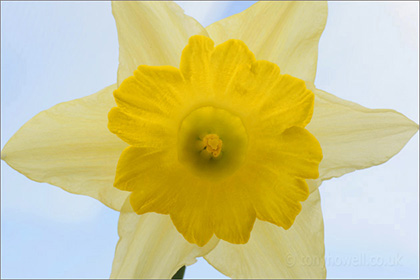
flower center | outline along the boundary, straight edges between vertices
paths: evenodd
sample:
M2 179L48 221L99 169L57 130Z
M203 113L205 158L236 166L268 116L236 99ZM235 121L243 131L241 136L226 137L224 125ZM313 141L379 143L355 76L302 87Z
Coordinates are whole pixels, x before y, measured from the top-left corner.
M203 150L205 151L209 154L214 157L218 157L220 155L222 148L223 141L215 134L209 134L205 136L202 141L203 147L204 145Z
M182 120L178 134L178 157L180 162L187 166L197 175L204 178L215 179L219 179L232 174L240 167L245 159L248 141L248 136L241 119L237 116L226 110L210 106L205 106L192 111Z

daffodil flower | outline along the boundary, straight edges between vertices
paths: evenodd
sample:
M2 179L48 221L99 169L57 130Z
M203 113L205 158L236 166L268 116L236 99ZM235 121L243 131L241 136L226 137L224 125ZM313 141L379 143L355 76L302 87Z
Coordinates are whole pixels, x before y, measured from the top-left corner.
M418 130L418 125L394 110L372 110L334 96L315 87L318 42L326 23L327 5L323 2L260 2L243 12L215 23L205 29L172 2L113 2L112 7L117 26L120 51L117 83L87 97L59 104L37 115L22 127L8 142L2 152L2 158L12 167L34 181L50 183L70 192L93 197L121 213L118 227L120 239L116 249L111 278L170 278L182 265L191 265L201 255L222 273L235 278L325 278L323 223L318 188L322 181L382 163L394 156ZM311 265L304 265L302 255L319 260ZM294 265L290 266L289 257L293 257Z

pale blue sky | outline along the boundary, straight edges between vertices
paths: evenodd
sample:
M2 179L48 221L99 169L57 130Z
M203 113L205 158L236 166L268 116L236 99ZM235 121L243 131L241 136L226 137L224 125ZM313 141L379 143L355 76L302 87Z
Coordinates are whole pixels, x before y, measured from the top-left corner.
M1 1L1 9L1 147L27 121L37 113L58 103L91 94L115 82L118 63L118 46L116 29L109 2L5 2ZM383 165L357 172L323 183L321 190L325 229L326 259L329 278L419 278L419 190L419 137L417 133L398 155ZM67 193L54 186L32 182L2 162L1 195L1 278L109 278L115 246L118 239L117 230L118 213L109 209L93 199ZM316 83L317 87L370 108L392 108L418 122L419 106L418 83L419 19L417 2L330 2L327 26L321 38ZM186 12L205 25L249 7L252 2L237 2L197 3L181 3ZM186 278L218 278L223 276L201 259L187 270Z

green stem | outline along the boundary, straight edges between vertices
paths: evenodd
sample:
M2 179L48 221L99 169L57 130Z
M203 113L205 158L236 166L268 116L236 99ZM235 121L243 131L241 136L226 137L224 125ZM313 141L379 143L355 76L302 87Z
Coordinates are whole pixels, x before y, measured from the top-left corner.
M173 279L183 279L186 268L185 266L182 266L175 274L172 278Z

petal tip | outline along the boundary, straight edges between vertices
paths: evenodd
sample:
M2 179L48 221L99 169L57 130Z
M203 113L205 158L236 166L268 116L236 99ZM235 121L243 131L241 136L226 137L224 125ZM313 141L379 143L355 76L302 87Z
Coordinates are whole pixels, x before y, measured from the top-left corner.
M7 159L7 155L8 155L5 150L7 149L3 148L3 150L1 152L1 160L5 160L3 161L7 162L6 159Z

